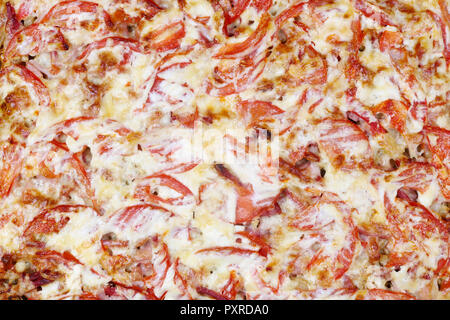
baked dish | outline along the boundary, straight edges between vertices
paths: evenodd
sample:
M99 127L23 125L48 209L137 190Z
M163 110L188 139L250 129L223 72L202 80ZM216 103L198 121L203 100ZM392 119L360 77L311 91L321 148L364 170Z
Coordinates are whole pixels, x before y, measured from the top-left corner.
M450 299L449 219L450 127L449 102L450 26L449 3L445 0L104 0L94 1L2 0L0 42L0 299Z

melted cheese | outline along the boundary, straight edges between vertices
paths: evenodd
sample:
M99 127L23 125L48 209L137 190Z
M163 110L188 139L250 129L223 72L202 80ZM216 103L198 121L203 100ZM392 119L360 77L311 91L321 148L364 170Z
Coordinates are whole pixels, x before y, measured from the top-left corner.
M0 183L0 255L13 252L18 258L13 270L23 279L10 293L41 299L74 299L88 293L101 298L145 299L145 288L167 299L212 298L198 289L202 287L227 296L225 285L235 277L238 294L230 298L289 299L348 299L371 294L371 289L389 289L421 298L449 299L449 291L439 291L437 279L448 277L448 270L435 271L448 250L448 233L420 215L404 218L405 203L399 197L399 172L412 161L432 163L439 170L417 194L417 200L439 222L439 214L430 210L448 202L443 187L449 166L438 151L428 157L411 150L416 159L406 159L405 148L422 144L421 131L428 126L450 130L448 112L424 123L424 113L413 116L412 105L448 99L449 71L445 61L441 26L430 16L429 11L443 17L438 1L399 1L408 8L386 8L381 1L362 1L370 10L359 10L354 1L338 0L331 3L305 3L303 11L277 25L277 18L299 1L275 1L267 11L268 25L259 35L263 14L251 1L231 27L234 36L224 35L224 13L220 7L207 0L183 1L156 1L161 9L136 1L95 0L96 12L80 12L50 19L41 25L43 42L34 49L35 39L25 36L10 52L11 36L2 26L0 90L2 148L14 142L24 148L17 173L4 155ZM404 132L398 132L392 115L379 122L373 108L389 99L404 101L409 109ZM57 276L37 291L27 272L40 272L43 264L38 258L44 249L61 254L47 261ZM10 1L17 13L22 4L32 5L21 29L41 20L58 1ZM355 37L353 24L358 19L364 36L358 49L352 48ZM394 39L382 50L380 40L386 30L402 39ZM398 254L413 256L399 267L388 265ZM360 114L360 134L348 118L349 110ZM434 149L443 143L437 135L427 134L428 143ZM21 62L37 79L26 78L14 64ZM243 101L267 103L243 111ZM64 205L84 205L82 209L65 212ZM327 136L337 125L329 119L349 122ZM375 122L386 127L386 133L372 131ZM349 77L349 65L353 61L356 69L354 78ZM373 239L379 247L374 254L367 242ZM224 48L233 48L226 58L219 57ZM40 102L47 94L52 102L46 107ZM163 29L176 22L184 28ZM339 289L351 287L356 291L344 294ZM380 15L393 23L380 24ZM111 18L113 27L105 19L105 11ZM120 286L142 288L134 291ZM69 252L76 260L67 260ZM5 273L0 262L0 276Z

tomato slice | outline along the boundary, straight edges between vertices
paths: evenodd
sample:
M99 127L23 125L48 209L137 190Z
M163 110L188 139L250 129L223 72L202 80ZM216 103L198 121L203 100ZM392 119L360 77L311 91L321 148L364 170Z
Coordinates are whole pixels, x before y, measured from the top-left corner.
M162 300L164 297L164 295L161 297L156 296L154 292L153 288L147 288L141 287L137 285L128 285L114 280L109 283L113 286L109 288L108 287L104 289L106 296L122 297L127 300L129 296L133 296L139 293L144 296L148 300Z
M280 27L289 19L295 17L299 15L303 12L304 8L308 3L310 1L305 1L292 6L289 8L283 11L277 16L275 20L275 24L279 27Z
M10 193L13 186L15 180L18 176L20 172L22 166L23 158L23 149L20 145L13 143L3 142L0 147L2 164L2 168L0 170L0 198L4 198Z
M55 207L44 210L40 213L29 223L24 232L24 236L28 237L37 234L46 234L57 233L64 228L66 224L70 221L70 214L77 213L80 209L89 208L84 205L60 205Z
M92 186L90 178L87 172L80 159L78 154L74 154L69 160L77 173L81 183L80 184L84 186L86 190L86 192L88 196L92 202L93 209L100 215L101 214L100 209L95 198L95 191L93 187Z
M183 21L178 21L167 25L163 27L153 31L144 37L144 40L150 40L150 48L159 52L164 52L176 49L180 47L181 40L185 35L185 27Z
M39 77L38 77L32 72L27 68L24 66L20 66L21 71L25 81L31 84L33 88L38 96L40 101L40 104L44 106L49 106L51 101L50 98L50 94L48 89Z
M450 46L447 40L447 25L448 27L450 21L449 20L448 14L446 6L443 1L439 1L439 5L440 5L444 20L437 14L431 10L427 10L427 13L433 18L440 29L441 30L442 38L444 46L443 55L445 59L447 67L448 66L450 65ZM446 16L446 24L444 21Z
M142 178L145 182L137 186L134 196L136 198L143 199L147 201L158 203L160 202L175 205L185 204L187 196L191 200L194 196L190 189L176 179L168 175L164 174L156 174ZM155 185L166 187L173 190L179 194L179 196L175 197L164 198L156 194L152 193L151 188L151 181L156 181Z
M260 101L254 101L246 100L238 103L238 111L240 115L249 126L252 126L265 121L269 121L273 119L273 116L278 115L284 112L283 110L277 107L270 102Z
M36 256L40 258L51 260L65 264L63 265L68 265L72 263L83 265L79 260L68 251L61 252L53 250L44 250L36 252Z
M442 234L443 238L448 238L448 232L446 226L427 209L422 205L416 202L410 201L403 199L397 199L396 203L400 208L391 203L391 202L386 194L384 198L387 214L387 218L401 233L405 240L415 240L420 241L420 237L424 238L428 238L431 231L438 231L437 235Z
M415 300L415 297L409 294L405 293L381 289L369 289L362 299L357 297L357 299L370 300Z
M230 246L224 246L222 247L210 247L198 250L196 253L214 253L226 255L233 255L231 254L238 255L249 255L256 254L260 255L258 250L246 249L238 247Z
M45 50L45 52L49 52L57 50L68 50L69 46L64 37L59 29L55 27L49 28L37 23L35 23L17 31L8 43L4 54L7 59L12 59L17 56L23 56L30 55L35 56L41 53Z
M259 11L266 12L272 5L273 1L271 0L253 0L251 4L251 5Z
M56 24L60 27L66 28L69 27L73 27L73 21L80 21L80 17L84 17L88 14L92 14L95 16L97 15L103 19L103 21L108 28L112 27L111 19L108 13L98 4L93 2L73 0L59 2L53 6L41 20L40 23L49 23Z
M332 0L309 0L307 1L301 2L293 5L287 9L283 11L277 16L275 20L275 24L279 27L281 27L288 19L296 17L302 13L304 9L305 6L309 6L313 8L332 3Z
M379 44L381 52L386 52L389 56L392 64L398 73L402 76L413 91L421 88L410 62L408 60L408 52L403 44L403 40L402 33L400 32L386 30L382 32L379 38Z
M208 296L216 300L231 300L222 294L215 291L202 286L200 286L196 288L197 293L201 295Z
M382 102L373 108L374 112L386 114L388 117L390 125L401 133L403 134L405 129L407 115L408 113L408 108L402 101L389 99Z
M354 81L358 79L363 75L367 74L366 68L362 65L359 59L359 50L363 41L365 34L361 28L361 22L359 18L356 20L352 21L351 28L353 33L353 37L350 44L348 49L349 53L349 57L347 62L347 66L345 70L345 75L350 81Z
M193 95L193 91L186 82L182 83L172 80L168 80L164 74L165 71L171 70L175 71L180 70L190 65L193 61L189 60L190 61L174 63L163 67L156 72L156 76L152 86L149 92L147 100L143 109L151 107L152 104L158 104L161 100L166 101L170 104L175 105L187 102ZM197 109L196 112L192 115L193 119L186 119L185 122L188 127L193 127L193 121L195 121L198 114ZM171 93L177 86L177 92L179 92L175 98Z
M192 275L188 273L188 276L184 276L180 271L180 267L181 265L178 257L173 265L174 271L174 273L173 282L177 285L182 294L182 296L192 300L192 297L189 291L191 281L188 281L187 277Z
M236 207L235 220L235 224L241 224L250 221L258 215L258 210L256 206L253 201L253 190L251 186L246 184L242 183L238 177L236 176L222 164L216 164L215 168L219 175L229 180L233 183L236 188L238 195Z
M160 217L165 220L175 215L166 209L162 207L147 203L129 206L119 210L112 214L109 219L112 223L118 227L123 230L127 229L131 229L137 231L145 226L153 220L151 219Z
M132 51L140 53L144 53L144 50L140 42L134 39L125 38L116 36L107 37L97 41L88 44L77 58L79 60L86 58L92 51L97 50L104 48L108 46L117 46L119 45Z
M434 167L428 163L416 162L412 162L407 165L403 170L399 172L395 181L398 184L406 187L411 188L420 192L425 192L433 181L436 173Z
M450 187L449 189L450 181L450 131L443 128L426 126L424 130L427 139L428 145L433 155L432 160L433 164L439 171L440 180L441 184L441 189L444 195L448 199L450 199Z
M227 96L233 94L239 93L245 90L253 83L254 83L264 70L266 63L266 58L264 57L257 60L250 56L244 58L239 62L228 68L216 68L215 73L216 82L220 83L220 85L214 85L208 81L206 83L206 92L213 96Z
M245 40L242 42L229 44L221 48L218 53L214 57L216 58L227 59L239 57L250 54L258 49L259 45L264 38L267 32L269 25L270 21L270 14L264 13L261 17L259 24L255 31Z
M237 294L237 290L240 283L239 279L236 277L236 273L233 269L230 273L229 279L227 282L219 292L212 290L202 286L196 288L197 293L201 295L208 296L216 300L234 300Z
M367 2L363 0L355 0L354 3L355 8L361 12L365 16L377 22L382 26L388 26L386 25L394 26L395 28L396 25L384 11L374 5Z
M239 195L237 201L236 208L236 212L235 223L237 224L241 224L250 221L254 218L259 215L258 210L253 202L252 195Z
M240 235L248 239L252 242L252 244L256 245L260 247L260 251L259 249L260 255L261 255L265 257L270 253L272 249L268 243L259 235L253 232L247 231L240 231L235 234Z
M32 10L32 7L36 5L32 3L32 0L26 0L24 1L23 1L17 13L17 18L19 21L24 19L29 15Z
M443 165L449 167L450 151L450 131L443 128L426 126L424 129L424 131L427 137L428 144L434 156L434 160L435 165L439 168Z
M356 163L368 159L370 152L370 148L367 136L365 134L360 128L348 120L340 119L324 119L319 124L318 128L320 136L319 141L319 146L323 149L330 159L333 165L339 167L344 165L352 167Z
M355 110L347 111L347 118L354 122L364 130L375 136L381 134L388 132L381 126L381 125L375 117L369 111L364 109L359 105ZM368 126L369 130L366 130L361 126L365 123Z
M328 74L328 64L326 58L318 52L311 45L307 45L299 54L299 62L290 66L288 73L294 78L294 82L296 85L300 85L305 82L314 85L322 85L326 83ZM310 106L309 113L313 112L315 107L323 100L319 99L317 102Z
M355 253L358 235L351 216L351 209L334 194L328 193L324 193L321 198L314 199L310 204L306 204L293 193L289 192L286 201L293 201L294 206L298 208L297 214L291 219L290 225L304 232L304 233L294 249L302 253L294 258L289 264L289 267L299 272L314 270L321 274L321 279L325 282L342 278L350 267ZM338 241L335 230L338 230L342 237ZM332 242L335 250L328 250L329 246ZM283 211L283 209L286 204L281 206Z
M386 211L386 217L389 223L393 237L390 250L391 254L389 264L391 266L397 266L412 260L416 255L419 250L428 256L430 251L435 249L429 248L426 239L434 239L439 245L439 249L443 257L448 257L449 251L449 236L447 228L440 219L434 216L435 215L422 205L409 199L397 198L393 203L386 194L384 198ZM437 269L439 261L435 261ZM396 245L396 243L403 243L404 245Z
M246 10L252 0L216 0L211 3L218 9L222 10L224 17L223 28L222 28L224 35L228 36L232 36L233 34L229 29L229 25L233 23L240 18L241 14Z
M16 13L14 7L8 2L6 2L6 15L7 19L6 24L6 30L9 36L11 36L21 27L20 23L17 19Z

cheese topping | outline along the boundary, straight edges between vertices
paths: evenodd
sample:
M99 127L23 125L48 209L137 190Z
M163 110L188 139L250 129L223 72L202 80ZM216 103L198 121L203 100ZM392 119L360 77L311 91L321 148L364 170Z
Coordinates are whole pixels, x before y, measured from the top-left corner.
M0 96L0 279L0 298L75 299L448 299L450 294L449 222L449 81L450 47L449 6L445 0L421 1L386 1L346 0L316 1L235 0L231 1L107 0L77 1L8 0L1 3Z

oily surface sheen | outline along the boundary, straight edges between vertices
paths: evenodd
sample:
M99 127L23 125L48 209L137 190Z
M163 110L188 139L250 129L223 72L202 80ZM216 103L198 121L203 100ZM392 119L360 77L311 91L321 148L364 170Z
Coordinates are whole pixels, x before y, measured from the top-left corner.
M0 0L0 299L449 299L450 293L449 224L450 179L450 117L449 113L450 11L448 0L97 0L87 1ZM255 162L238 155L257 153L251 144L263 135L267 152Z

